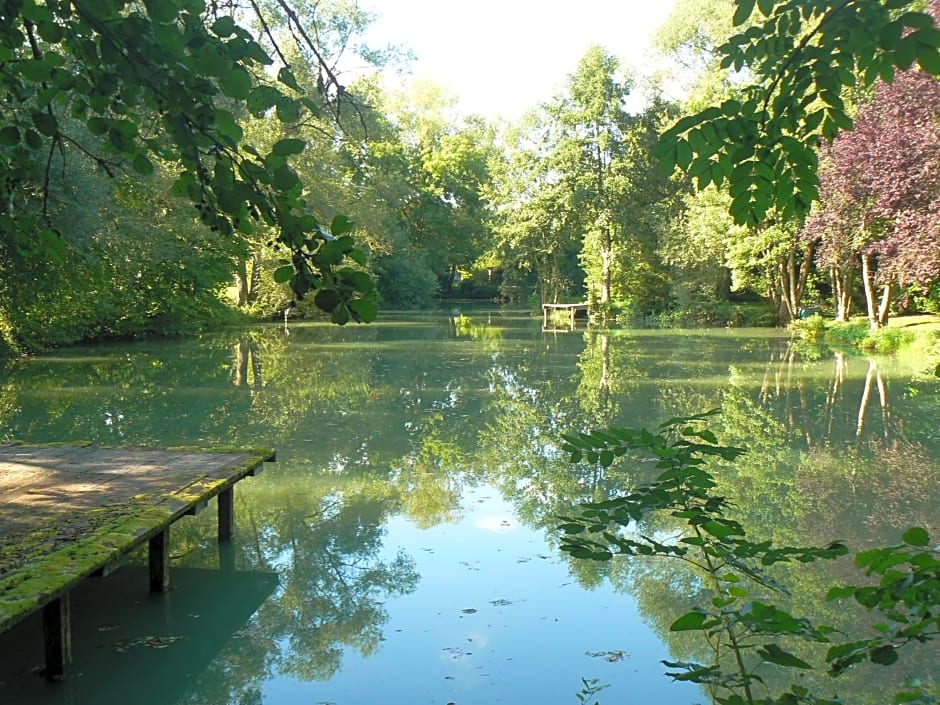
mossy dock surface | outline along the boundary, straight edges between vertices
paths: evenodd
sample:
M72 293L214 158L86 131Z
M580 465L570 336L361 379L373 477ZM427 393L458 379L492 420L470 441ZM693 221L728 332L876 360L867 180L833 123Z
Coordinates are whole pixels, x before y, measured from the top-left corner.
M78 582L95 573L107 573L135 548L150 540L152 589L163 590L167 580L167 544L169 526L183 515L196 513L211 499L219 495L219 538L226 541L234 524L232 489L245 476L256 474L263 462L273 460L274 452L266 449L228 450L112 448L80 444L44 445L0 444L0 632L29 615L65 597Z

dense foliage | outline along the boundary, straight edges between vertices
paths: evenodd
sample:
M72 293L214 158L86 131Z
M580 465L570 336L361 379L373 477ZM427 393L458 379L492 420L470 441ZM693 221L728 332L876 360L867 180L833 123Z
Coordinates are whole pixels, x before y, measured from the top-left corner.
M804 225L804 235L818 242L818 260L831 271L834 290L839 293L839 319L845 320L850 309L852 282L861 275L873 329L885 324L893 286L931 285L940 270L940 250L937 245L937 233L940 226L940 82L920 71L901 72L893 83L878 85L873 100L860 110L854 129L838 137L826 153L821 174L821 201ZM876 304L875 286L882 288L881 305Z
M554 97L509 126L462 114L444 89L415 82L390 90L381 76L406 62L395 48L374 50L361 42L371 14L344 2L203 3L199 0L139 4L110 0L69 3L10 0L0 11L0 337L6 350L30 350L80 339L182 331L244 314L267 317L328 312L335 323L372 320L379 305L407 309L461 296L538 304L587 299L603 318L706 324L782 323L798 318L807 304L833 308L840 319L866 304L873 327L884 325L890 310L938 309L937 170L939 31L921 3L904 0L864 2L714 0L680 3L657 37L658 48L675 67L668 78L639 75L603 46L589 49ZM663 97L680 84L682 101Z

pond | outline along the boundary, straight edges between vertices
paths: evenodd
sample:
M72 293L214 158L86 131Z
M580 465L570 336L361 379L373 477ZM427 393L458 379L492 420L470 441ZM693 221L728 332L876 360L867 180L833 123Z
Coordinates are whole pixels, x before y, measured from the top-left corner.
M0 637L0 702L5 704L302 705L557 703L705 703L708 697L695 685L671 682L661 661L697 658L703 649L686 634L670 634L668 624L695 604L697 580L672 564L619 561L598 563L570 558L559 550L559 518L584 501L617 493L648 477L646 467L597 468L570 464L560 449L561 433L617 425L653 427L670 416L722 408L712 426L723 442L749 449L719 480L746 527L783 543L817 545L839 538L856 550L899 541L901 529L919 524L938 536L940 416L936 382L925 360L880 358L802 347L782 332L768 330L542 331L541 320L520 312L484 309L383 317L379 323L355 328L293 322L177 340L77 347L14 362L0 370L0 439L46 442L82 439L110 445L276 447L278 461L236 489L237 537L231 548L218 549L212 512L185 519L173 528L173 591L161 598L147 596L143 558L106 579L90 581L75 596L74 675L63 683L47 684L34 672L43 659L39 624L34 619ZM866 617L821 599L830 585L859 579L848 562L789 570L790 602L813 618L846 630ZM939 654L930 649L906 654L897 667L859 670L837 680L804 678L808 684L852 702L882 702L885 689L909 676L929 677ZM607 687L590 697L588 684Z

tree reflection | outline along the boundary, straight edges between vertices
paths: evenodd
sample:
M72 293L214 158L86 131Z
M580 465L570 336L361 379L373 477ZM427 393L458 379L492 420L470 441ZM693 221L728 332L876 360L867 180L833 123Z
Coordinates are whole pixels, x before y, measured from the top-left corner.
M260 692L260 684L275 673L303 680L328 680L339 670L348 649L366 657L379 650L388 616L385 604L392 597L413 593L419 578L412 559L403 552L382 559L385 525L390 514L400 509L393 488L382 482L325 477L296 466L283 470L290 477L246 487L238 502L240 550L238 560L240 570L276 570L280 583L274 595L265 602L250 623L203 675L187 702L210 704L253 702ZM205 525L182 528L173 537L178 550L191 549L181 563L203 564L212 550Z
M885 441L889 440L890 428L890 409L885 381L882 375L879 364L875 360L869 359L869 367L866 376L857 418L856 435L861 438L865 429L867 416L873 383L877 388L879 397L882 420L882 434Z
M263 381L261 357L258 342L254 337L247 336L238 340L235 347L233 370L233 382L236 387L249 387L249 369L251 373L251 387L256 390L260 390L263 386Z

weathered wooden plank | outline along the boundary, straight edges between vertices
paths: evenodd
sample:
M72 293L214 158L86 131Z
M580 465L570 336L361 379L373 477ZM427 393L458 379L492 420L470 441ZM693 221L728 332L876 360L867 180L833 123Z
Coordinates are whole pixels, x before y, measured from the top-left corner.
M151 541L151 587L165 590L169 580L169 525L231 488L275 455L268 449L235 450L103 448L87 444L36 446L0 443L0 632L32 613L43 608L49 672L54 678L64 673L70 659L67 592L79 582L96 572L104 574L115 568L126 555L145 542Z

